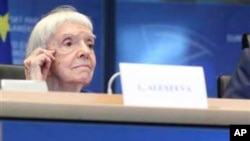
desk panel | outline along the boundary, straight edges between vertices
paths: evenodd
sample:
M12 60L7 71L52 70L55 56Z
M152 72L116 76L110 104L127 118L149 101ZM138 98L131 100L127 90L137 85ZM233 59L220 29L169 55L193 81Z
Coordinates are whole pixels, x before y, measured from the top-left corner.
M123 100L121 95L91 94L68 93L50 92L45 93L33 92L16 92L0 91L0 123L2 123L2 139L4 141L54 141L76 141L80 140L103 141L164 141L168 140L173 141L182 141L186 140L191 141L229 141L229 125L236 124L250 124L250 100L214 99L208 98L209 109L192 109L178 108L156 107L136 107L123 105Z
M194 109L178 108L156 107L144 107L124 106L122 96L120 95L92 94L66 93L54 92L16 92L0 91L1 100L0 98L1 105L0 114L0 118L19 118L26 119L30 118L34 119L73 120L85 120L113 122L153 123L164 124L168 123L173 124L182 124L205 125L227 126L231 124L250 124L250 100L240 100L218 99L208 99L209 107L208 109Z
M62 122L48 121L8 120L3 120L3 141L68 141L81 141L85 140L90 141L183 141L187 140L192 141L229 141L229 127L209 126L173 125L167 124L162 125L152 124L111 123L95 122Z

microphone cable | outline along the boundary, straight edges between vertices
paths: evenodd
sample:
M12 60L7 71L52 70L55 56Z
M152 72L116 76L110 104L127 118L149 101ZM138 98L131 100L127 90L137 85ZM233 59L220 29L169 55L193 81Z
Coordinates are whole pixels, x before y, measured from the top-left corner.
M112 87L113 82L119 75L120 77L120 72L117 72L111 76L108 82L107 91L108 95L112 95L113 94Z

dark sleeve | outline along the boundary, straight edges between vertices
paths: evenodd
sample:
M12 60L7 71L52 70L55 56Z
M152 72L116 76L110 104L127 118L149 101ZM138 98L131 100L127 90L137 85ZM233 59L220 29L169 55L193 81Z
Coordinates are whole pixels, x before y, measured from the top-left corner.
M222 96L225 98L235 98L246 99L250 99L250 48L245 48L242 52L240 59L235 72L232 76L230 81L228 85L224 95Z
M81 91L79 92L84 93L91 93L91 91L86 89L81 89Z

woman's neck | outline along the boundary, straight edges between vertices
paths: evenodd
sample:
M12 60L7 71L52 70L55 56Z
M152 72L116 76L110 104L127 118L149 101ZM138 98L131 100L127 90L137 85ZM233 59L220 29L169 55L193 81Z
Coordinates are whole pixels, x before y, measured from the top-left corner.
M60 80L56 77L49 77L49 75L46 81L47 81L47 84L49 91L58 91L73 92L80 92L82 88L82 85L77 83L66 83Z

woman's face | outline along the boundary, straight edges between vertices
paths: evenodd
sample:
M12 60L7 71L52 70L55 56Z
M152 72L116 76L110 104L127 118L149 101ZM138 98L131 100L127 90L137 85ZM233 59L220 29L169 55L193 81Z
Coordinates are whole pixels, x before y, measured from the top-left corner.
M59 26L48 42L48 49L55 50L55 60L52 64L51 75L60 81L68 83L72 83L81 84L84 86L88 85L92 79L94 71L96 65L96 61L94 49L94 43L95 37L91 30L85 26L77 23L73 23L67 22Z

